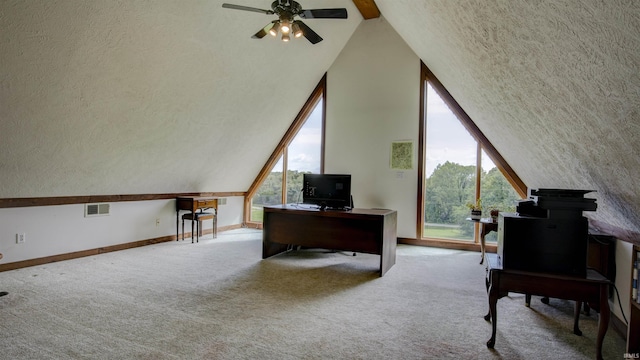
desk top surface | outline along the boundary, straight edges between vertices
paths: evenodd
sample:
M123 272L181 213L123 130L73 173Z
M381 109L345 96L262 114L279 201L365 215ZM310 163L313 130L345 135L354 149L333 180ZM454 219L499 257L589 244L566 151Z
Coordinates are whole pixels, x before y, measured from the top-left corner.
M331 209L321 210L317 205L301 204L279 204L281 205L264 206L265 211L287 211L298 212L302 214L306 213L311 214L325 214L328 216L336 215L337 216L362 215L385 216L396 212L396 210L384 209L368 209L356 208L348 210L339 210Z
M218 197L202 196L183 196L181 197L177 197L177 200L187 200L191 201L196 200L211 200L218 199Z
M467 221L478 222L478 223L489 224L497 224L498 222L493 220L492 218L482 218L479 220L468 218L466 218Z

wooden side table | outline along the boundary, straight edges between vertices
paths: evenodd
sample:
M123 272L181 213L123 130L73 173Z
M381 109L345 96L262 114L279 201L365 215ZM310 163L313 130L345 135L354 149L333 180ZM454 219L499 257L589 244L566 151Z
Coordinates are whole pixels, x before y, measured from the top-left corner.
M587 274L585 278L562 275L512 270L505 270L497 267L497 262L494 257L488 257L488 275L487 282L489 306L489 313L484 319L492 322L492 332L491 337L487 344L487 348L493 348L495 344L497 323L496 305L498 300L512 292L521 293L531 295L545 296L576 301L574 324L574 332L577 336L582 334L577 325L582 301L598 306L600 311L596 348L597 359L602 359L602 348L603 340L608 328L610 317L610 309L608 301L608 294L610 281L593 269L587 269Z
M176 241L179 241L179 214L181 210L190 211L192 214L199 210L213 209L213 213L217 218L218 212L218 197L178 197L176 200ZM193 230L194 226L195 216L192 216L191 223L192 232L191 236L193 241L194 235ZM215 228L217 223L214 223L213 233L215 238L217 232ZM201 229L201 225L199 222L199 226Z

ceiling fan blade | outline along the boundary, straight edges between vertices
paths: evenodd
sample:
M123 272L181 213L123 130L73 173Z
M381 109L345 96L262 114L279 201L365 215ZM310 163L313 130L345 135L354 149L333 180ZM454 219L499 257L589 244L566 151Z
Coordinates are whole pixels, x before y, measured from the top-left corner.
M269 31L274 25L277 21L278 20L274 20L251 37L255 39L260 39L267 35Z
M234 9L239 10L256 12L265 14L270 15L275 13L271 10L266 10L257 8L238 5L233 4L223 3L222 6L224 8Z
M324 39L321 37L303 22L299 20L295 20L294 23L299 25L303 32L303 36L309 40L312 44L316 44L322 41Z
M299 16L306 19L327 19L331 18L340 19L347 19L347 10L344 8L333 8L331 9L319 9L301 10Z

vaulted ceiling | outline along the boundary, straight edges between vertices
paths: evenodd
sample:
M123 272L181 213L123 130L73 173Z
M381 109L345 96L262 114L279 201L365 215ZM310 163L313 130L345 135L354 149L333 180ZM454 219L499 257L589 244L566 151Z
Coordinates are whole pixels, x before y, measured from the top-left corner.
M284 45L274 38L254 40L250 36L270 22L273 16L221 8L223 0L96 1L70 0L29 1L9 0L0 2L0 198L97 194L162 193L193 191L245 191L301 107L362 21L388 21L452 94L529 187L597 188L602 221L634 234L640 233L640 76L640 3L622 0L598 1L375 0L383 17L365 20L351 0L300 0L304 8L347 7L348 20L305 20L325 40L315 46L299 39ZM224 0L242 5L269 9L270 0Z

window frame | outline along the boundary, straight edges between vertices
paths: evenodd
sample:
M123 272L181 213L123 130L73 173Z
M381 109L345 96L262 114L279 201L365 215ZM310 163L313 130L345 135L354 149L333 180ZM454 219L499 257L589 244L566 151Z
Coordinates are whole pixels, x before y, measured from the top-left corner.
M448 91L426 65L421 61L420 89L419 129L418 150L418 179L416 233L416 244L431 246L452 248L466 250L476 250L479 246L479 226L475 224L474 238L473 242L449 239L428 238L423 236L424 226L424 213L425 177L427 106L427 85L430 84L477 143L476 180L475 198L479 199L481 189L480 166L482 150L486 153L521 198L527 198L527 187L507 162ZM487 249L493 246L487 244Z
M288 147L303 126L310 115L317 106L319 101L322 100L321 139L321 147L320 172L324 174L325 146L326 103L326 80L327 74L325 73L303 106L261 170L246 193L244 200L244 226L249 227L262 228L262 222L251 221L251 205L252 199L262 184L272 171L277 162L282 157L283 161L282 198L282 204L286 203L286 183Z

